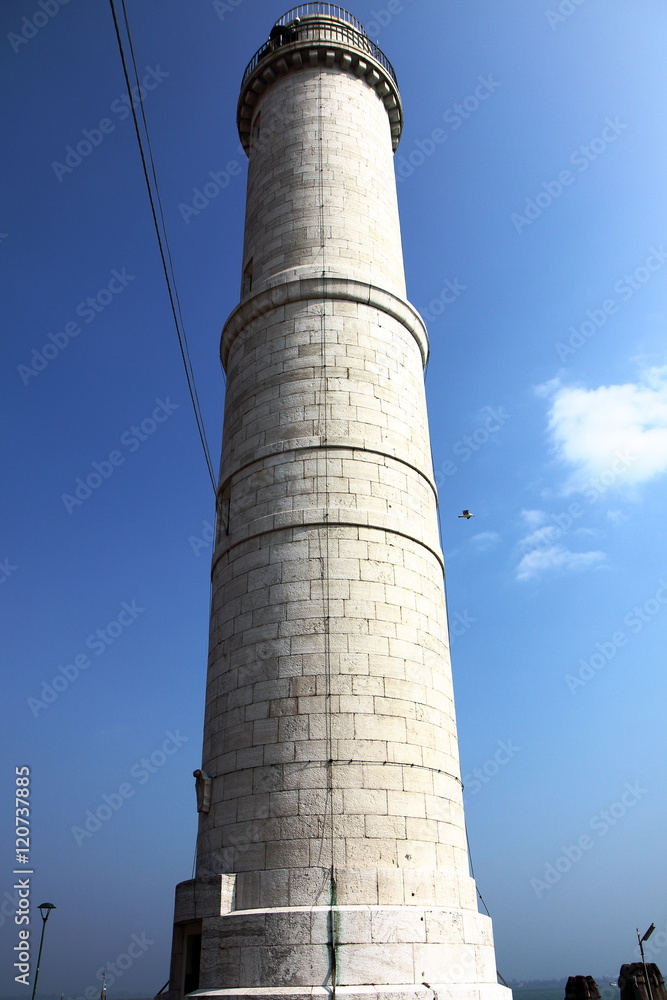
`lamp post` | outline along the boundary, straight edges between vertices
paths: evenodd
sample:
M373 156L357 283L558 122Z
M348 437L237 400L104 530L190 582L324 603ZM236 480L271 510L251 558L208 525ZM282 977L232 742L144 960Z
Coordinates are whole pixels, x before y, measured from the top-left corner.
M636 930L644 972L648 996L649 1000L653 1000L649 978L644 955L643 942L649 938L655 929L655 925L653 922L642 937L639 932L637 928Z
M38 909L42 918L42 929L41 934L33 987L32 996L31 1000L34 1000L35 996L40 966L41 957L46 923L51 911L56 908L54 904L50 903L44 903L39 905Z

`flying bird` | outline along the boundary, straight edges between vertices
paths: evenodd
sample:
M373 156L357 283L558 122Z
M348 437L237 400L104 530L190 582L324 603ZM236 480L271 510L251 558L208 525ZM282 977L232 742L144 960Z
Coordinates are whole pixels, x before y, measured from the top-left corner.
M464 518L469 519L475 516L468 509L464 509L460 515L457 516L460 518Z

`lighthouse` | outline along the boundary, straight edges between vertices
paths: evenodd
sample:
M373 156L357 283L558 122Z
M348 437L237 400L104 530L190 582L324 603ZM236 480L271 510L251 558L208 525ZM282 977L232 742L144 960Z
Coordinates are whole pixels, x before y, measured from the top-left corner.
M509 1000L510 992L498 984L490 918L479 913L467 855L437 511L423 379L429 341L423 321L406 296L393 155L400 139L403 111L394 69L354 16L332 3L305 3L278 19L243 73L236 121L249 164L240 300L221 331L221 358L226 377L225 415L213 560L209 658L202 763L195 773L199 822L195 878L177 886L169 1000L197 991L207 997L282 998Z

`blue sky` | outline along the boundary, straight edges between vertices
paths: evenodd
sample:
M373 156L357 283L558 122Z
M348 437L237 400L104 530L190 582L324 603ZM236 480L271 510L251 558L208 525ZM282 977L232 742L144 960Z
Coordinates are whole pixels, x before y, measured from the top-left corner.
M657 923L653 959L667 966L665 735L667 386L666 312L667 226L664 192L665 6L657 0L402 0L360 0L353 9L396 67L405 110L405 128L396 161L409 298L427 318L432 345L427 384L435 471L438 478L467 817L476 879L494 919L498 969L516 980L616 971L635 956L635 928ZM4 320L4 476L0 587L3 641L1 927L2 995L25 994L11 974L15 766L31 767L33 902L53 901L39 984L43 992L83 997L102 967L133 954L109 995L153 995L167 979L174 884L191 876L196 825L192 770L199 765L206 656L212 492L194 423L160 265L108 4L100 0L15 0L0 10L4 129L0 218ZM244 67L284 8L266 0L127 1L179 291L209 442L217 466L225 386L217 357L220 327L238 299L246 167L235 130L236 97ZM106 804L99 828L87 835L85 817ZM78 164L66 150L86 139L91 149ZM77 482L93 473L94 489L75 497ZM464 506L476 513L467 523L455 516Z

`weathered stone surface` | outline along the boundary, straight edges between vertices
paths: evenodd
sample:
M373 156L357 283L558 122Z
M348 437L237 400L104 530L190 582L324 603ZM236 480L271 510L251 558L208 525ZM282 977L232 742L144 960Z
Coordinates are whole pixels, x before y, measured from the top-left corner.
M477 912L475 887L468 870L440 546L423 377L429 347L423 322L406 299L388 109L397 111L399 94L368 47L345 60L342 46L319 47L267 49L267 63L253 70L243 90L258 96L242 127L250 142L242 300L224 326L220 350L227 380L217 529L212 567L211 630L202 770L211 777L211 810L200 814L196 879L178 888L170 1000L180 999L184 966L200 931L199 996L314 998L331 991L354 1000L458 1000L506 1000L508 992L497 985L490 920ZM349 22L338 23L341 38L349 36Z

